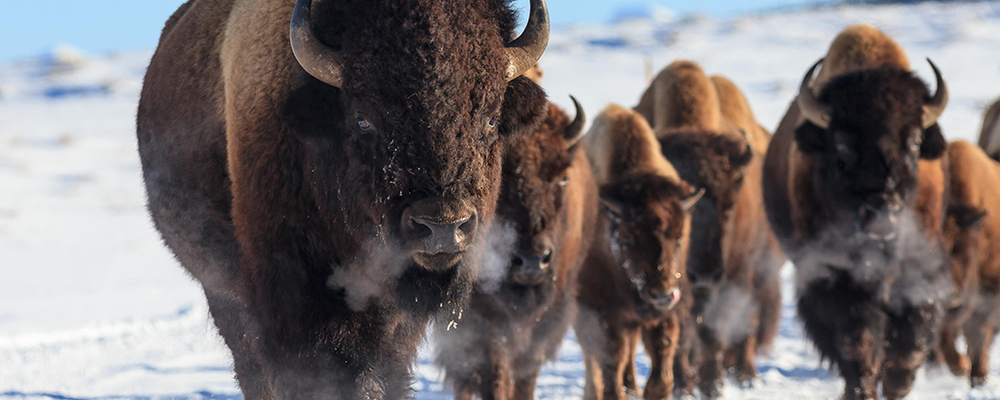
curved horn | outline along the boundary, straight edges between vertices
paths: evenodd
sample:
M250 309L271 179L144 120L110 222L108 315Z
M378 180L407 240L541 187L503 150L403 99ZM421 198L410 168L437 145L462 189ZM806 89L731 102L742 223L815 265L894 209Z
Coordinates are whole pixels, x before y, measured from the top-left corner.
M546 4L544 0L531 0L529 19L522 34L506 46L505 51L509 62L506 73L507 82L522 75L538 61L547 46L549 38L549 18Z
M944 111L949 100L949 95L947 86L941 73L934 63L928 58L927 60L935 74L937 88L934 97L927 103L923 107L923 128L926 129L935 124Z
M337 52L321 43L314 35L311 24L311 12L312 0L298 0L293 10L290 28L290 38L292 50L297 61L307 73L321 81L335 87L340 87L342 83L342 58Z
M567 141L566 148L569 149L578 143L584 137L584 127L586 120L586 115L582 107L575 97L570 95L575 107L575 118L565 129L564 136Z
M819 102L810 86L814 72L825 59L819 59L809 70L806 74L801 84L799 93L797 97L797 102L803 117L813 124L823 129L828 129L830 121L830 113L828 108Z
M703 197L706 192L704 188L700 188L697 192L685 198L680 200L682 208L686 211L690 211L695 204Z

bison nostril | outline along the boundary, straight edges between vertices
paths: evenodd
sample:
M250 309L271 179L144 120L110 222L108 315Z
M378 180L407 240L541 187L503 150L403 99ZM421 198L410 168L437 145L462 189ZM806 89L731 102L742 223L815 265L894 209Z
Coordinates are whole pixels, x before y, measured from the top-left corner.
M515 268L519 268L524 265L524 261L520 256L516 256L512 259L511 265Z
M409 237L416 239L422 239L431 236L432 230L429 224L422 220L414 218L409 219Z

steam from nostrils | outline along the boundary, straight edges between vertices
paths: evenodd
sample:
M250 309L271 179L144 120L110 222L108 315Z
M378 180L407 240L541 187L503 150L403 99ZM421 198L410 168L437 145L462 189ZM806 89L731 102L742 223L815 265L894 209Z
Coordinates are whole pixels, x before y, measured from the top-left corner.
M509 268L515 247L518 241L518 233L512 224L502 220L497 220L484 232L474 254L478 260L477 289L483 292L492 293L496 291L509 272Z
M354 311L360 311L367 307L369 301L389 293L393 282L403 274L405 268L408 264L409 257L401 248L394 244L383 235L378 235L366 241L358 255L348 263L333 267L333 272L328 279L327 286L335 290L344 290L348 306Z
M394 282L403 275L407 267L411 265L410 255L383 234L367 239L355 258L346 263L333 266L333 270L327 281L327 286L334 290L344 290L347 304L354 311L360 311L366 308L371 300L389 295ZM471 268L481 291L494 292L507 274L514 248L517 242L517 233L511 224L497 221L482 233L475 247L462 263L468 264L457 268Z
M943 244L925 234L918 219L910 210L900 215L900 223L896 233L896 239L887 243L881 243L865 240L853 223L846 222L834 225L823 231L815 241L816 245L810 246L797 254L789 254L796 266L796 287L800 294L816 281L833 280L846 272L855 283L871 290L893 310L898 312L908 306L920 307L939 304L947 299L953 289L948 271L948 255L944 253ZM850 217L841 219L850 221Z

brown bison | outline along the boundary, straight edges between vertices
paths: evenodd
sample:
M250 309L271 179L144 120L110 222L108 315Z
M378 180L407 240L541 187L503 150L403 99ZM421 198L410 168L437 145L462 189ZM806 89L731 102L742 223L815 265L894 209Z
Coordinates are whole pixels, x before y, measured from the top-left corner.
M946 245L951 255L951 270L955 288L941 332L939 353L955 375L970 375L970 384L975 387L984 383L988 372L989 351L1000 321L1000 248L997 239L1000 234L1000 166L981 149L965 141L956 141L947 147L950 165L950 199L945 229ZM968 356L960 354L955 347L955 339L964 333L968 349Z
M611 104L596 119L585 140L585 146L599 189L602 206L590 253L580 272L579 313L574 328L583 351L586 371L585 400L623 400L627 390L638 392L634 359L640 336L652 361L650 376L643 394L646 399L665 399L671 394L673 383L673 361L678 342L680 326L690 302L681 297L681 289L686 281L684 269L690 223L688 214L704 192L697 192L681 180L674 169L661 154L659 144L646 120L639 113Z
M545 114L544 91L522 75L540 56L548 41L548 16L543 0L531 0L531 15L523 34L515 38L516 15L504 0L436 1L347 0L343 1L276 0L192 0L182 5L166 24L146 75L137 115L138 141L151 214L168 247L203 286L215 323L232 352L237 376L245 398L403 398L409 395L412 365L428 321L436 315L457 319L476 277L477 246L492 221L500 189L503 148L510 138L534 130Z
M597 191L586 156L579 148L585 117L582 109L574 98L576 117L571 121L561 109L550 103L548 118L539 130L519 140L508 149L503 170L503 187L497 211L497 223L507 222L516 236L509 261L509 271L495 289L484 285L477 286L461 323L455 329L447 329L437 337L437 362L444 367L447 380L453 384L456 399L513 399L530 400L534 398L535 382L545 361L554 359L576 313L577 274L591 243L598 208Z
M1000 122L1000 100L996 100L988 109L984 117L978 142L979 146L994 160L1000 160Z
M771 345L780 322L781 302L779 268L786 261L768 225L760 187L763 158L771 135L758 124L743 94L731 81L719 76L709 78L697 64L687 61L677 61L661 71L635 109L652 121L664 155L677 170L681 179L697 188L705 188L705 195L692 210L690 243L687 258L687 276L694 301L689 322L682 324L682 336L686 328L699 334L699 387L704 397L719 397L725 364L733 369L737 381L747 385L756 375L754 360L757 348ZM689 391L692 381L680 382L689 375L679 368L686 361L682 358L675 364L679 390ZM680 350L681 357L687 356L685 350Z
M916 372L932 344L951 285L942 235L947 200L946 143L936 122L947 104L948 91L940 72L934 67L938 91L932 95L925 84L910 71L904 52L894 41L873 27L861 25L847 28L834 41L815 82L811 78L819 62L806 75L797 98L784 117L768 149L764 166L764 199L769 220L782 247L796 266L798 312L807 333L822 355L836 366L845 381L845 399L876 399L879 381L888 399L902 398L910 391Z

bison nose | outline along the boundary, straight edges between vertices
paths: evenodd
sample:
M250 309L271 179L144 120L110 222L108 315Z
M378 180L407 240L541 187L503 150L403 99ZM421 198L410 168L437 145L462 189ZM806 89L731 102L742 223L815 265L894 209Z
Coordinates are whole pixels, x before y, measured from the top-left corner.
M874 240L890 241L896 238L899 226L899 217L898 213L901 208L891 205L885 208L876 208L869 205L864 205L860 211L860 218L863 231L869 239Z
M435 199L426 199L415 203L406 209L402 213L401 229L404 240L420 255L424 257L436 255L452 255L465 251L475 239L478 225L478 220L476 210L464 202Z
M671 309L678 303L681 297L681 293L679 289L675 288L671 290L658 290L652 289L646 291L646 296L651 303L656 307L662 309Z
M520 251L516 253L512 261L513 276L512 277L515 282L519 284L528 286L541 284L545 279L551 262L552 254L552 250L545 250L541 255L535 254L526 254Z

